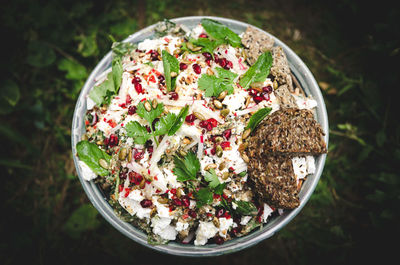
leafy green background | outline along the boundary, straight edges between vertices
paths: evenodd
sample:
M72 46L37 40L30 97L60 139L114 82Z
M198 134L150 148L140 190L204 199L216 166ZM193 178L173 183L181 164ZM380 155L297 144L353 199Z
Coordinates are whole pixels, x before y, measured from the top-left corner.
M0 19L2 42L0 95L1 177L1 200L2 204L0 258L2 264L109 264L263 264L365 264L382 263L395 257L399 233L400 133L396 93L399 88L400 11L381 1L369 6L362 1L339 0L335 1L264 1L246 0L228 1L196 0L179 2L170 0L132 1L30 1L14 0L2 5ZM137 244L125 237L107 223L90 204L76 176L70 146L71 121L75 102L86 78L111 45L110 35L119 40L144 27L163 19L189 15L212 15L232 18L247 22L269 31L290 46L307 64L320 84L328 109L330 125L330 147L325 169L313 196L298 216L277 234L253 247L230 255L204 259L174 257L157 253Z

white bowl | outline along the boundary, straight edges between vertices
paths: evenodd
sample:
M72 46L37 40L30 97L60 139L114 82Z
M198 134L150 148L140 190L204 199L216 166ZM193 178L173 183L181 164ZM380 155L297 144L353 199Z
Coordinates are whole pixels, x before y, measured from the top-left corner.
M82 185L88 197L94 206L109 223L122 233L133 240L143 245L161 252L171 254L185 256L215 256L235 252L256 244L263 240L269 238L291 221L302 209L309 199L317 185L323 169L326 157L326 154L321 155L316 158L316 170L315 174L309 175L303 185L299 194L300 200L300 206L294 210L286 211L282 215L271 219L262 229L258 229L243 237L230 240L221 245L209 244L202 246L187 245L174 242L164 245L151 245L147 243L147 234L130 224L125 222L118 218L98 187L93 181L88 182L83 179L81 170L77 163L78 159L76 155L76 146L85 130L84 118L86 110L86 97L95 83L94 79L111 65L112 56L110 51L94 69L87 80L81 92L77 101L74 113L72 125L72 149L76 169ZM328 143L329 134L328 119L326 108L321 92L315 79L310 71L301 59L287 46L277 38L269 34L275 40L275 44L282 47L287 56L291 70L298 80L303 89L307 95L312 95L318 104L316 111L316 119L321 125L323 130L326 134L324 138L325 142ZM201 19L206 18L210 18L218 21L226 25L232 30L238 34L246 30L249 24L235 20L217 17L195 16L172 19L172 21L178 24L183 24L190 28L194 27L200 23ZM125 39L124 42L128 42L137 43L153 36L155 24L148 27L137 32Z

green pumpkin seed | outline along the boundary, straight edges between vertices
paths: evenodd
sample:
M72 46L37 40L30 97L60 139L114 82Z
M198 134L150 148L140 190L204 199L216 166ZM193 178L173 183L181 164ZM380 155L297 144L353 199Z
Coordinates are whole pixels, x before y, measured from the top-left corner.
M127 152L128 153L126 148L121 148L120 152L119 153L119 160L123 161L124 160L125 160L127 156Z
M230 112L230 110L228 109L225 109L221 110L220 114L222 117L226 117Z
M147 111L151 111L152 108L150 103L147 101L145 101L144 106Z
M222 157L223 153L223 149L219 144L216 148L216 154L218 157Z
M193 113L195 117L199 119L200 120L205 120L206 119L201 113L194 111Z
M222 104L219 100L214 100L213 103L216 109L222 109L223 105Z
M98 164L99 162L99 165L105 169L108 169L109 167L109 166L106 160L104 159L99 159Z
M223 100L226 96L228 92L229 91L225 90L221 92L218 97L219 100Z
M246 130L245 130L242 135L242 139L246 139L250 134L251 133L251 129L250 128Z

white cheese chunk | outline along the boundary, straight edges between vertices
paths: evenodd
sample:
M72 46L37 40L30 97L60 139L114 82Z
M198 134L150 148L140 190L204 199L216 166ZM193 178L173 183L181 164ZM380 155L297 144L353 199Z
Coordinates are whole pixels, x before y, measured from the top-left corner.
M97 173L96 175L83 161L78 161L78 163L80 167L82 172L82 176L86 181L90 181L96 178L97 177Z
M219 230L214 224L213 222L206 222L200 221L200 223L198 228L196 231L196 238L194 242L195 245L204 245L206 244L208 239L214 237L215 235Z

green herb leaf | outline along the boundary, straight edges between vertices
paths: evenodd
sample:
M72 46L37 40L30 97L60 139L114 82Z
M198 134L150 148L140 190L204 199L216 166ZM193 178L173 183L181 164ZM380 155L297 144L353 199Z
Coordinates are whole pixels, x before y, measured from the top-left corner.
M241 78L239 84L245 89L249 87L252 83L259 82L264 82L268 75L269 75L270 69L272 65L273 59L271 53L268 51L258 57L258 58L254 65L251 66Z
M227 183L221 183L217 185L214 189L214 193L220 195L224 194L223 193L224 188L225 190L226 184Z
M217 70L218 77L214 75L203 74L198 81L198 88L205 91L205 97L211 97L215 96L216 97L223 91L228 91L228 94L232 94L234 90L233 85L233 81L238 75L228 70L226 70L220 67L215 68L216 72Z
M220 183L220 182L216 173L214 169L210 169L210 170L205 172L204 178L208 183L209 181L209 186L210 188L214 188L218 186Z
M162 53L162 59L163 63L164 71L166 86L168 91L173 91L175 87L176 79L176 77L171 77L171 73L174 72L177 74L179 73L179 61L172 55L167 52L168 51L163 50Z
M78 156L80 160L86 164L87 166L93 170L93 172L101 176L105 176L109 174L109 171L100 166L98 161L101 159L105 159L109 164L111 157L106 152L102 150L94 143L88 142L90 141L83 140L78 143L76 147Z
M213 193L208 187L206 188L202 188L194 194L196 199L196 206L199 208L204 205L209 204L211 204L213 201Z
M104 81L99 85L95 87L90 91L89 96L98 106L101 106L105 100L106 97L110 95L114 94L115 88L114 89L113 73L111 72L107 75L107 79Z
M186 43L183 43L182 46L181 50L185 51L189 51L191 53L202 53L206 52L211 54L212 57L214 57L214 50L219 46L225 42L221 40L212 40L208 38L200 38L196 39L192 38L189 41L193 46L198 47L198 46L202 47L201 49L197 51L193 51L188 48Z
M142 126L139 122L135 121L130 121L125 127L128 136L133 138L135 143L140 144L145 144L148 139L153 135L147 131L146 127Z
M251 202L243 201L239 200L235 200L234 202L237 206L235 210L235 212L239 213L241 215L253 216L257 215L258 211L255 205Z
M246 129L251 129L251 131L255 131L254 130L263 119L271 112L272 108L267 107L265 108L259 109L258 111L251 116L247 125L245 128Z
M174 174L178 176L177 180L183 182L183 181L192 180L196 180L196 177L197 173L200 169L200 163L197 157L193 152L189 152L185 157L184 160L177 156L174 156L174 162L175 166L173 170Z
M114 58L118 57L122 57L130 52L137 47L135 44L127 42L113 42L111 49L112 49L113 56Z
M189 107L187 104L185 107L181 109L178 115L172 125L168 132L168 135L171 136L175 134L177 132L184 122L187 115L188 115Z
M156 108L151 107L151 110L149 111L146 110L144 106L144 102L140 102L137 106L137 108L136 113L141 117L147 121L148 121L151 126L152 124L152 122L161 115L164 110L164 106L163 103L159 103ZM147 101L151 104L149 105L152 105L150 101Z
M114 85L114 90L115 94L118 93L122 80L123 68L120 56L116 58L114 58L112 62L112 73Z
M224 43L227 43L234 47L240 47L241 45L241 38L235 33L226 26L214 20L205 18L207 19L201 19L201 24L205 30L213 39L218 40L224 41Z
M155 135L162 135L166 134L170 131L173 126L176 119L177 118L175 114L170 112L166 115L162 116L155 126Z

